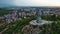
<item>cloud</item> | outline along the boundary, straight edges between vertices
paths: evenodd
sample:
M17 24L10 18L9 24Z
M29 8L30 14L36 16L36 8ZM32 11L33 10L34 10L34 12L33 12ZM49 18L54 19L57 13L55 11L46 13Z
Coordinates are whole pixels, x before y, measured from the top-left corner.
M60 0L14 0L14 4L18 6L60 6Z
M0 0L0 6L4 5L8 6L6 5L10 5L21 6L60 6L60 0Z

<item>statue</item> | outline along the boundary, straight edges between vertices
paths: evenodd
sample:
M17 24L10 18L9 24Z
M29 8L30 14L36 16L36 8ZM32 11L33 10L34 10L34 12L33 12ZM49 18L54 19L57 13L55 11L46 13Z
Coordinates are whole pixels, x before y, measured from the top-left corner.
M37 10L37 23L42 23L41 19L42 11L38 9Z

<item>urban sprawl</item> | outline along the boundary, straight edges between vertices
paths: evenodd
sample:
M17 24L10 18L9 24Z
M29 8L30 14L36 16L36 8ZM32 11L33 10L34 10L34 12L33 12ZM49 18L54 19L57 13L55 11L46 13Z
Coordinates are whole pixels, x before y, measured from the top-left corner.
M41 8L31 7L26 8L28 7L24 8L15 8L5 9L9 11L9 13L7 14L3 14L5 15L0 16L1 21L8 23L10 23L17 20L22 20L22 18L27 18L31 16L36 16L37 11L41 11L42 13L42 15L47 15L52 14L50 15L55 14L56 14L60 15L60 8L43 8L39 7Z

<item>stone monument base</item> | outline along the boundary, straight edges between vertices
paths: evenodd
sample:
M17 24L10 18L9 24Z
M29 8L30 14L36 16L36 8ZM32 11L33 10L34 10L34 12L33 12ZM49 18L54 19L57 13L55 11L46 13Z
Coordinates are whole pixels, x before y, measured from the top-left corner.
M54 21L50 21L42 20L41 19L42 23L37 23L36 20L32 20L31 22L28 22L32 25L38 25L49 24L53 22Z

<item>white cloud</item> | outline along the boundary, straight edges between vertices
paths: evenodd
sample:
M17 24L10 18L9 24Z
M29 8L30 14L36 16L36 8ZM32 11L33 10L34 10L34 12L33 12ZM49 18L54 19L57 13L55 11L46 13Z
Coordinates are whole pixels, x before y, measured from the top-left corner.
M18 6L60 6L60 0L14 0L14 4Z

